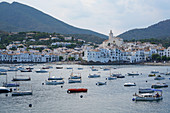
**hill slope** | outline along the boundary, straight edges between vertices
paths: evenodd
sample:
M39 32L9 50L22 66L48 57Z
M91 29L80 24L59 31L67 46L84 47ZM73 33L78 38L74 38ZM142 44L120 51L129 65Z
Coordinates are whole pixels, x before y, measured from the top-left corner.
M107 38L107 36L96 32L84 29L77 28L67 24L46 14L40 11L26 5L21 4L16 2L14 2L11 4L10 4L6 2L1 2L0 5L0 30L7 31L15 32L28 31L33 31L50 32L54 32L64 34L86 34L95 35L102 38Z
M130 30L119 35L118 37L120 37L126 40L130 40L133 39L137 40L142 39L157 38L159 39L161 38L165 38L170 37L170 20L164 20L166 21L162 21L156 24L152 25L147 28L140 29L136 29Z

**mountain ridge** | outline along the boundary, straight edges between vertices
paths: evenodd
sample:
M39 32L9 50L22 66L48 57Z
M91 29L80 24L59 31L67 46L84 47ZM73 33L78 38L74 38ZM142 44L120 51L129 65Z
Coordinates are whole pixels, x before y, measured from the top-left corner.
M12 4L5 2L1 2L0 5L0 30L11 32L31 31L50 32L55 32L65 34L88 34L97 36L103 38L109 38L106 35L99 33L86 29L78 28L68 24L45 13L27 5L26 5L16 2L10 3Z

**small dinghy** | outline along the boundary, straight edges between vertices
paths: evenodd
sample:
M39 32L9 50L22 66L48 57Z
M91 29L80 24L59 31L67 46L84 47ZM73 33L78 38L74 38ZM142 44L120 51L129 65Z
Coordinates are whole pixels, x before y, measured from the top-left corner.
M106 82L97 82L96 85L98 86L102 85L106 85L108 83Z

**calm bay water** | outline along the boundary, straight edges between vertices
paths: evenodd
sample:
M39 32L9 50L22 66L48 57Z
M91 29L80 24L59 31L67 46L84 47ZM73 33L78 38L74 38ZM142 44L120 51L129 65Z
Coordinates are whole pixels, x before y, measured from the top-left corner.
M110 75L110 71L103 71L100 67L102 66L94 66L100 70L91 72L90 67L91 66L71 65L56 65L52 64L53 68L49 70L52 76L64 77L65 83L61 89L61 85L41 85L48 79L49 73L36 73L35 70L41 68L43 64L39 64L34 67L33 72L29 73L19 72L18 70L17 74L27 75L31 77L32 81L26 81L20 82L19 90L28 90L33 89L33 96L24 96L12 97L9 92L7 98L4 94L0 94L0 112L5 113L21 113L19 112L25 113L30 112L35 113L39 112L40 113L69 113L67 112L76 113L126 113L124 112L133 113L138 113L136 112L145 113L170 113L170 106L169 108L170 101L170 88L163 88L163 100L156 102L136 102L132 101L133 95L136 91L137 94L139 87L151 87L152 84L158 82L165 82L170 86L170 79L169 81L170 76L165 75L166 80L155 81L153 77L148 77L148 74L153 70L159 70L161 74L167 72L167 68L170 72L170 67L166 66L149 66L131 65L127 65L105 66L108 67L115 67L118 69L111 69L111 72L118 72L124 75L131 71L141 73L143 74L138 76L133 77L127 76L124 78L119 78L116 80L107 81L107 85L101 86L95 86L96 82L100 81L105 82L107 77ZM72 70L66 69L66 67L73 67L73 72L76 73L81 73L82 79L82 83L68 84L68 78L71 74ZM67 94L67 89L72 88L88 88L88 93ZM124 87L125 82L134 82L138 85L134 87ZM99 78L94 78L88 79L89 72L91 74L97 73L102 76ZM11 82L12 78L15 76L15 72L8 72L8 82ZM0 86L2 86L2 83L6 81L6 76L2 75L0 77ZM62 69L56 69L57 66L61 66L65 68ZM79 67L83 67L83 70L78 70ZM7 69L7 67L2 67L1 65L0 69L1 68ZM33 104L30 109L29 104ZM80 95L83 95L83 98L80 98Z

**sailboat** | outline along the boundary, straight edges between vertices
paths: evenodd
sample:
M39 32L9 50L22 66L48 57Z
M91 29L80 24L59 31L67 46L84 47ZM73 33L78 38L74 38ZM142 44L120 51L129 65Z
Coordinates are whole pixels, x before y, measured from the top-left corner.
M23 76L22 74L20 77L16 77L19 75L15 75L15 76L12 81L30 81L32 79L29 77L23 77ZM21 77L21 76L22 76L22 77Z
M15 83L8 83L7 76L6 74L6 82L3 83L3 87L19 87L19 84Z
M32 88L31 90L23 91L17 90L12 92L12 96L21 96L28 95L32 95L33 93Z

